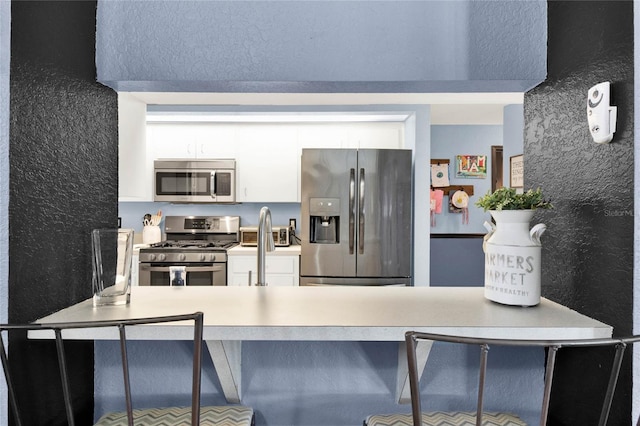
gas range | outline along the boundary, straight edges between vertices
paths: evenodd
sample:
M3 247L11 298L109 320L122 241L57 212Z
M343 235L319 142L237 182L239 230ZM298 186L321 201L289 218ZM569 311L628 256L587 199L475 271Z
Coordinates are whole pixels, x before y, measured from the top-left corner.
M165 221L165 228L166 240L154 244L149 247L140 249L140 262L201 262L226 261L226 250L238 244L239 240L240 218L236 216L166 216Z
M139 279L140 285L168 285L170 267L184 266L189 277L186 285L226 285L226 269L227 257L226 250L237 245L239 241L240 218L236 216L166 216L165 221L165 240L145 248L140 248L139 261Z

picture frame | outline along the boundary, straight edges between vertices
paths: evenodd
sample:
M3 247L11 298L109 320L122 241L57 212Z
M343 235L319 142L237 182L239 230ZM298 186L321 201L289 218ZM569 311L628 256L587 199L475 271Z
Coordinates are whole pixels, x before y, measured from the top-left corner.
M515 188L524 188L524 182L523 178L524 176L523 172L524 162L523 153L518 155L512 156L510 158L510 187Z
M456 178L474 178L483 179L487 177L487 155L456 155Z

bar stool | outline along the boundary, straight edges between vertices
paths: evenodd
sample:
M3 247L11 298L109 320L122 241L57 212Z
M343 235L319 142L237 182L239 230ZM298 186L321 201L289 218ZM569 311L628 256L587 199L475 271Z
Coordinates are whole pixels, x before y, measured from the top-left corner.
M18 325L0 325L0 357L8 390L9 404L16 426L25 424L21 420L21 414L14 388L14 382L10 374L9 363L1 332L6 331L51 331L55 336L58 362L68 426L75 426L74 411L72 402L69 377L62 332L68 330L86 328L116 328L119 334L125 395L126 411L105 414L95 425L104 426L145 426L149 425L176 426L196 425L207 426L253 426L255 422L253 409L245 406L201 406L201 388L203 315L200 311L192 314L177 315L148 318L101 321L75 322L48 324L38 323ZM133 409L127 351L126 329L130 327L175 322L181 322L181 326L188 321L193 322L193 362L191 407L160 407Z
M499 339L486 339L409 331L405 334L410 382L412 414L377 414L368 416L364 422L364 426L477 426L519 426L527 424L514 413L485 412L483 407L484 399L484 386L486 377L488 353L491 346L546 347L547 357L540 425L545 426L547 420L555 361L558 350L567 347L615 347L607 390L602 406L598 426L605 426L607 421L624 353L627 343L640 341L640 337L624 339L595 339L555 341ZM444 342L478 346L480 350L480 368L476 412L422 412L416 349L418 341L431 342Z

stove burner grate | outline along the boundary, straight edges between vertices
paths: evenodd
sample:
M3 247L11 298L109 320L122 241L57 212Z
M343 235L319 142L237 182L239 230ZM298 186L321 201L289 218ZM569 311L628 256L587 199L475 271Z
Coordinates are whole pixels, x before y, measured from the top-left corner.
M193 240L167 240L151 245L151 247L156 248L223 248L221 249L229 248L235 245L237 243L234 241L215 241Z

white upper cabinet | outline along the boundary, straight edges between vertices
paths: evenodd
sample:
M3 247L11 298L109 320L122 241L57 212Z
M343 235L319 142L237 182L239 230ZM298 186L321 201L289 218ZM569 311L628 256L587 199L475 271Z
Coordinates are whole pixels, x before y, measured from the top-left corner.
M297 170L299 166L297 146L297 134L295 126L278 124L265 124L243 123L238 129L236 136L237 153L236 157L237 175L237 202L295 202L299 197L299 190L297 176Z
M299 148L341 148L345 149L352 148L389 149L404 148L404 122L348 122L346 123L310 123L298 125L298 140Z
M186 123L182 124L172 123L151 123L147 124L148 132L147 138L150 160L162 158L167 159L189 159L204 158L209 159L236 158L235 138L236 126L232 124L200 123Z
M194 125L194 131L196 132L195 143L195 152L196 158L227 159L233 159L237 158L237 152L236 135L238 126L236 124L220 123L199 123Z
M147 147L146 104L128 93L120 92L118 96L118 101L119 167L118 171L119 185L119 193L118 197L120 201L136 201L143 202L152 200L152 166L147 160Z
M404 148L404 122L394 122L270 123L242 122L232 123L210 122L146 122L146 105L124 93L119 95L120 167L120 201L153 201L153 161L157 159L223 159L228 158L236 160L236 198L238 202L266 203L271 202L300 202L300 161L303 148Z
M302 123L297 126L298 130L298 144L300 149L305 148L329 148L333 149L346 148L354 148L357 146L351 145L348 133L348 125L343 124L337 124L333 125L329 123Z
M382 122L378 123L360 123L350 126L347 132L348 136L347 138L349 146L365 149L400 149L404 147L404 123L390 122Z

